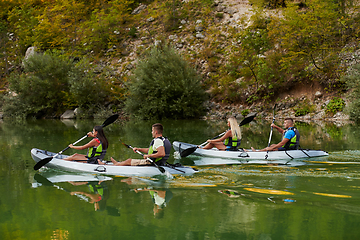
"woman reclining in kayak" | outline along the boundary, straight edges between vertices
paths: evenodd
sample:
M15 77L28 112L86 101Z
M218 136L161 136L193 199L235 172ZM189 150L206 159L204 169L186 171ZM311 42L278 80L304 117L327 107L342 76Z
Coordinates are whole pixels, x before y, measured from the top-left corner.
M82 146L75 146L71 144L68 146L73 149L80 150L88 149L88 154L86 155L76 153L68 157L63 159L63 160L74 161L83 161L89 163L98 164L97 158L101 160L105 157L106 151L108 147L108 141L104 133L102 126L95 126L92 132L90 132L86 135L89 137L93 137L93 139L88 143Z
M231 117L229 118L228 119L228 126L230 129L221 137L217 139L211 140L212 139L207 140L208 144L201 149L211 149L215 147L220 150L232 151L236 151L240 145L241 141L241 132L238 124L235 118L236 117Z

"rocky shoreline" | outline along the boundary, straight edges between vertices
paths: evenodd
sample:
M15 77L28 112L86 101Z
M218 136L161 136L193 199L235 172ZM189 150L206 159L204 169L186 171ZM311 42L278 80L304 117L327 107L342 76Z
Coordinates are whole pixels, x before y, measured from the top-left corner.
M344 112L338 112L334 115L326 113L326 106L330 101L332 97L326 97L322 99L318 99L312 102L315 107L315 111L307 114L303 116L295 116L295 112L294 108L300 101L304 101L307 97L303 97L298 99L292 100L285 99L277 103L276 104L275 113L276 119L284 119L290 117L297 121L311 122L312 121L324 121L344 123L350 123L349 115ZM206 115L202 119L210 119L214 120L219 119L225 119L231 116L235 117L238 119L243 119L244 117L243 113L249 113L247 114L257 113L257 118L265 119L270 120L273 118L273 113L274 105L269 104L266 106L260 103L249 106L239 105L222 105L211 101L208 105L208 111ZM350 103L345 99L346 107Z

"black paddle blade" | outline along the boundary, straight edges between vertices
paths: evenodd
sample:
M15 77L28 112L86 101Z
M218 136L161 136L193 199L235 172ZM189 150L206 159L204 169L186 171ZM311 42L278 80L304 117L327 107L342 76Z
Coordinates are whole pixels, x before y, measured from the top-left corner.
M254 114L251 114L244 118L239 125L240 126L242 126L246 124L251 122L256 117L257 113L252 113Z
M47 157L49 158L45 158L36 163L34 167L34 170L38 170L39 169L43 166L45 165L53 159L53 157Z
M102 127L105 127L109 125L110 124L111 124L117 120L119 116L120 115L117 114L113 115L106 119L102 125Z
M195 152L198 147L196 145L195 147L191 147L186 149L182 151L180 151L180 156L182 157L186 157L194 152Z

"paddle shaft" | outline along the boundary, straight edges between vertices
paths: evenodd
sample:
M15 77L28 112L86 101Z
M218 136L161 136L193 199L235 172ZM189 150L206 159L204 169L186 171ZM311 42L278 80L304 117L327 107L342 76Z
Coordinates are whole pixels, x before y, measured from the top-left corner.
M270 146L273 130L273 127L271 125L271 129L269 139L267 148L268 147ZM277 104L275 104L273 110L273 117L272 124L274 123L275 119L275 109ZM265 160L266 159L268 158L268 154L269 150L267 150L267 152L265 156Z

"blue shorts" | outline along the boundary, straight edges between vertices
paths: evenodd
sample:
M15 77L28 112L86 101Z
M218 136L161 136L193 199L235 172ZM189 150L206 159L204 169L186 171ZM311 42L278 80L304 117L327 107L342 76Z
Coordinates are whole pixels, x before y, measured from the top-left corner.
M237 148L235 147L230 146L226 146L226 150L224 151L237 151Z

